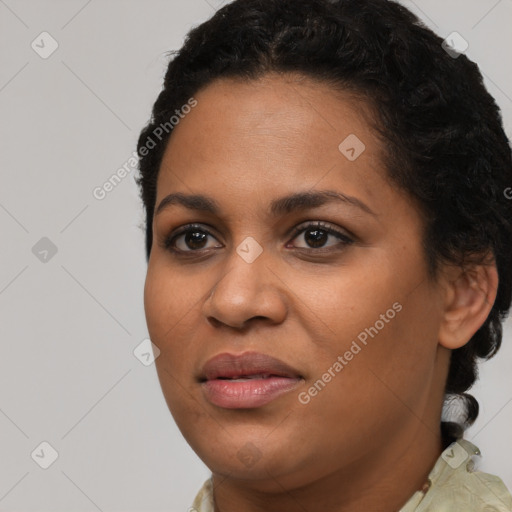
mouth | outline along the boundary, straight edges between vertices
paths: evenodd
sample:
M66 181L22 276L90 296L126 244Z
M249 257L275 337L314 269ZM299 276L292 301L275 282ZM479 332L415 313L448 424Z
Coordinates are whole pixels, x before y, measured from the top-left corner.
M304 379L296 370L282 361L267 355L254 352L247 352L239 355L225 353L217 355L206 363L199 378L205 399L212 404L222 408L233 409L250 409L260 407L295 389Z
M252 375L242 375L235 377L227 377L221 376L216 379L221 380L229 380L233 382L244 382L253 379L267 379L273 377L277 377L277 375L267 374L256 374Z

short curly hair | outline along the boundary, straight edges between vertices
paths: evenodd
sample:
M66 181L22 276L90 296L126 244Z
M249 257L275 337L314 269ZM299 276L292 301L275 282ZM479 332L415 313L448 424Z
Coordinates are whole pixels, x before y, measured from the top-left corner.
M140 175L137 179L146 212L146 256L149 260L153 238L152 226L156 197L156 184L163 153L173 129L159 130L193 95L216 79L225 77L253 80L270 72L300 74L345 90L350 90L365 98L375 111L375 128L385 142L385 167L390 179L415 201L425 221L423 244L430 275L434 279L442 262L459 265L487 264L491 255L497 267L499 282L496 300L486 321L465 346L452 351L445 391L445 407L455 398L462 404L463 415L455 421L441 421L441 430L445 442L461 437L478 415L478 401L466 392L477 379L477 358L488 359L499 349L502 339L502 324L511 305L512 263L512 203L506 192L512 184L512 161L510 144L504 131L500 109L485 87L478 66L466 57L446 48L441 38L429 29L410 11L393 0L235 0L218 11L211 19L190 31L182 48L172 55L165 77L163 89L155 102L150 121L141 132L138 145Z

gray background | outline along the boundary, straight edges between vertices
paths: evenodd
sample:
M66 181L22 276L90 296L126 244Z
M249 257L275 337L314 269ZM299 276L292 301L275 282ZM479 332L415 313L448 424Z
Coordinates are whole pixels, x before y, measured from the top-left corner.
M145 124L160 88L167 61L165 52L179 48L188 29L209 17L223 2L210 0L107 0L0 0L0 175L0 226L3 242L0 246L0 511L185 511L209 472L186 444L169 414L160 389L154 366L144 366L132 352L147 336L142 297L145 272L143 214L132 172L101 201L92 193L131 158L140 128ZM468 56L481 65L488 88L502 108L509 138L512 132L511 0L403 0L406 4L443 38L457 30L469 43ZM509 319L500 356L481 366L482 383L473 389L481 405L481 415L467 437L483 450L482 469L499 475L512 490L512 385L512 326ZM46 30L60 46L45 60L30 47L34 39L45 52L51 47L49 39L37 38ZM46 470L39 466L51 452L40 445L45 440L58 452L58 459ZM58 251L53 256L48 242L48 238Z

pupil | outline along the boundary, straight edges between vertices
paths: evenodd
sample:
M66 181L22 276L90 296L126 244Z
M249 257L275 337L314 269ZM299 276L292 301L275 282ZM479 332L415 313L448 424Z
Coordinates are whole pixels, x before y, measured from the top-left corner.
M306 242L310 245L314 247L321 247L326 243L327 233L320 229L311 229L305 232ZM203 247L208 235L204 233L196 231L194 232L190 232L186 234L185 239L186 244L191 248L199 249Z
M206 239L208 235L206 233L198 232L190 232L186 234L185 239L185 243L191 248L202 248Z
M314 247L320 247L325 244L328 234L324 231L319 229L306 230L305 234L306 242L310 245ZM313 236L309 237L308 234L313 234Z

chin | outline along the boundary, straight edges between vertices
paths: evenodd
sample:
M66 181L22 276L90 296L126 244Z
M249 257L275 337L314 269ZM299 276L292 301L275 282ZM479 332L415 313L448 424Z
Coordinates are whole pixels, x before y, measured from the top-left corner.
M275 484L274 478L279 478L294 472L299 468L304 467L304 461L299 460L297 450L287 445L286 437L274 436L273 442L269 442L268 431L263 432L259 436L253 427L250 428L252 433L232 435L232 427L221 433L212 434L210 438L205 438L204 431L198 432L196 436L189 436L187 440L197 455L213 473L228 476L235 479L259 481L262 483L269 480ZM214 444L209 440L215 439Z

